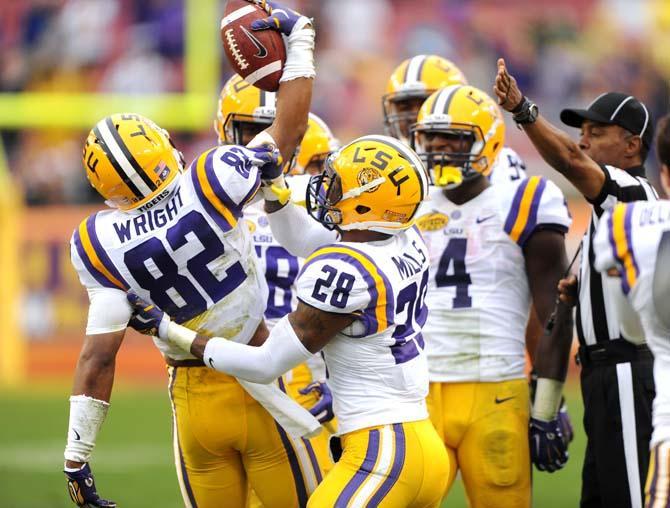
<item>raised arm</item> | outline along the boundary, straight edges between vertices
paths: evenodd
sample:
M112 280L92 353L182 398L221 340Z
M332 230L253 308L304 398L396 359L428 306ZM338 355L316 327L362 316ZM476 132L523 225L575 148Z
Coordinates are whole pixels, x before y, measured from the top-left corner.
M554 126L538 113L537 106L530 102L521 92L514 77L509 74L504 61L501 57L498 61L498 68L494 88L495 93L502 108L514 114L515 118L545 161L556 170L565 176L586 198L593 200L598 197L605 182L605 175L601 167L580 148L579 144L572 140L568 134ZM534 114L536 118L532 121Z
M275 2L262 0L256 3L264 7L270 16L262 20L255 21L251 26L253 30L276 29L286 37L287 53L276 101L276 116L271 126L263 132L270 136L281 153L284 161L290 161L307 128L315 71L313 50L315 33L310 20L299 13Z

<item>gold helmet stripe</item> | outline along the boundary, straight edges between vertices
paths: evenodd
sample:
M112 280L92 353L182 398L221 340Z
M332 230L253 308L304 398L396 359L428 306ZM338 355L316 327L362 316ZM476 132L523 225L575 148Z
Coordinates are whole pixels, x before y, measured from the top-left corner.
M157 185L146 172L142 166L137 161L126 145L118 131L113 124L111 117L107 117L106 123L112 136L121 150L123 156L130 164L136 173L140 176L143 181L152 192L157 189ZM129 136L136 136L144 133L143 127L140 123L138 126L141 130L133 133Z
M423 69L427 56L425 55L417 55L409 60L405 73L403 82L406 83L409 81L416 82L420 82Z
M131 192L138 198L144 198L145 196L133 182L129 175L127 174L113 155L101 133L100 129L97 126L93 128L93 132L102 150L105 154L118 175Z
M453 85L441 91L433 103L433 106L431 110L431 114L439 113L448 114L449 108L453 98L456 94L462 87L461 85Z

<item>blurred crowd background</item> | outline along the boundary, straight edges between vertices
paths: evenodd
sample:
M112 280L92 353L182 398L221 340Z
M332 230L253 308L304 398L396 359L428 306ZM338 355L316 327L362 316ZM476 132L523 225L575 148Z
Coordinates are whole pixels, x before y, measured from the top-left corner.
M585 105L604 90L619 90L639 96L656 116L668 110L670 69L670 2L659 0L505 0L285 0L315 18L318 31L317 50L318 73L313 107L330 125L343 142L361 134L383 131L380 102L389 73L402 59L420 53L436 53L454 61L473 84L490 92L497 56L503 56L525 92L538 102L543 113L556 122L561 107ZM183 0L24 0L4 2L0 14L0 88L3 92L38 91L151 94L183 91L184 7ZM49 130L2 131L12 173L23 188L28 205L92 202L97 198L85 180L80 158L85 131ZM208 123L199 133L175 134L187 158L215 140ZM546 171L523 135L510 127L508 143L528 159L531 173ZM221 81L232 73L221 57ZM212 118L216 108L216 97L212 97Z
M343 143L363 134L383 132L381 101L390 72L405 58L418 54L437 54L449 58L461 68L471 83L490 93L499 55L504 57L524 92L538 103L543 114L556 123L562 107L584 107L603 91L614 90L634 94L645 102L655 117L668 111L670 70L670 1L661 0L283 0L314 18L317 29L317 70L313 110L325 119ZM19 92L126 94L149 98L166 93L182 93L194 78L186 61L185 37L189 8L185 0L5 0L0 3L0 97ZM70 341L74 349L64 357L63 366L73 365L85 321L86 296L69 264L69 238L73 228L96 206L104 206L86 180L81 160L82 146L91 123L77 128L45 128L5 129L7 112L0 129L10 173L26 206L19 222L18 265L4 264L17 271L20 299L10 293L6 298L20 301L20 330L32 343L55 344ZM169 129L188 160L216 142L212 126L218 98L215 90L205 102L211 105L211 115L204 115L194 130ZM581 200L539 157L523 133L515 128L508 115L507 142L525 158L530 173L550 175L572 199L571 209L578 220ZM212 27L220 85L231 75L219 41L218 19L211 19ZM60 346L28 357L29 362L45 361L28 369L37 372L47 371L64 349ZM585 226L576 219L569 239L574 248ZM652 181L657 177L653 153L648 164ZM205 0L191 0L190 8L201 8Z

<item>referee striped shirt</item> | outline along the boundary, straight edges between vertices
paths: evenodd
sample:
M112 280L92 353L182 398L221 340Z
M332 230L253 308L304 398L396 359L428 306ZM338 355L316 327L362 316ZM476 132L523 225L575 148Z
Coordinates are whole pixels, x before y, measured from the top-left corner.
M593 248L593 238L600 218L603 212L613 207L615 203L658 199L658 195L646 178L643 165L625 170L606 165L601 165L606 179L600 194L594 199L590 201L593 206L590 224L582 242L582 256L580 269L579 298L577 309L577 331L580 344L588 346L611 340L626 339L636 342L632 337L624 337L620 326L621 320L630 318L619 315L621 310L626 308L628 304L618 281L609 281L594 268L595 256Z

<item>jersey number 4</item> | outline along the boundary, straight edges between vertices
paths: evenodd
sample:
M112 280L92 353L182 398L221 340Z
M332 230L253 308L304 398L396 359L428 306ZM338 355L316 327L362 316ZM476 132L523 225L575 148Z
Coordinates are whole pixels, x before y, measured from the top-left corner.
M204 312L207 308L207 297L215 304L229 294L246 279L246 273L238 260L221 273L214 274L207 266L224 254L224 245L205 218L198 211L191 211L166 231L166 240L172 254L160 239L153 237L126 252L124 256L124 262L132 275L139 285L150 293L150 299L178 322L184 322ZM186 269L180 270L180 264L174 259L185 261Z
M456 294L452 301L453 308L470 308L472 305L472 299L469 294L469 287L472 282L470 275L467 271L465 261L467 246L467 238L451 238L440 259L435 279L437 287L442 287L455 286L456 290Z

